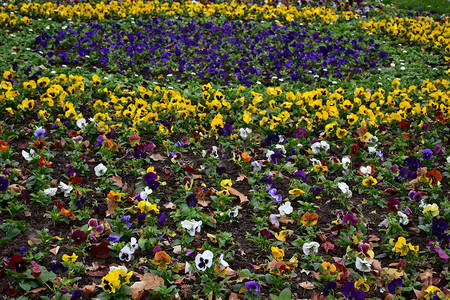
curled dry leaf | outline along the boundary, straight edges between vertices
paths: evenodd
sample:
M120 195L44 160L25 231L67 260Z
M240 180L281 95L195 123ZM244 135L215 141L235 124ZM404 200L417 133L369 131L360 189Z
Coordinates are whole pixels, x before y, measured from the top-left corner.
M97 286L95 283L90 284L92 285L86 285L81 289L83 290L82 295L85 296L89 296L95 293Z
M333 250L335 249L335 245L334 243L330 241L327 241L325 242L321 245L327 253L328 253Z
M225 187L230 193L231 194L235 196L239 197L240 201L240 203L249 202L248 197L243 194L235 189L231 187Z
M144 275L140 277L140 279L142 281L136 282L130 287L130 289L132 293L132 297L134 300L138 300L142 298L147 290L150 290L160 286L164 284L164 279L151 273L145 273Z
M15 192L20 194L20 192L21 194L24 189L25 191L25 187L21 185L17 184L12 184L8 186L10 187L8 188L10 188Z
M57 148L64 148L64 147L66 144L66 140L63 138L59 139L61 140L55 139L53 139L52 144L51 142L52 147Z
M168 202L168 203L163 204L164 207L168 209L176 209L177 206L173 203L172 202Z
M57 246L57 247L50 249L52 250L48 251L56 256L58 254L60 247L61 246Z
M165 157L160 154L153 154L149 157L153 160L156 161L160 161L165 160Z
M30 294L35 294L40 292L41 291L45 290L47 288L45 287L41 287L33 289L26 293L25 294L25 295Z
M89 250L90 254L98 258L106 258L110 256L110 251L109 247L108 247L110 243L108 241L104 241L104 242L98 244L94 244L90 246L88 250Z
M117 184L119 188L122 188L123 186L122 178L120 176L116 175L109 178L109 180L110 180Z
M119 206L117 202L111 199L107 198L107 205L106 216L107 216L111 215L115 213L115 208L118 208Z
M314 284L310 283L312 282L306 281L305 282L301 282L299 285L303 288L305 289L312 290L315 288Z
M248 176L244 174L239 173L239 175L236 180L237 181L242 181L247 178L248 178Z

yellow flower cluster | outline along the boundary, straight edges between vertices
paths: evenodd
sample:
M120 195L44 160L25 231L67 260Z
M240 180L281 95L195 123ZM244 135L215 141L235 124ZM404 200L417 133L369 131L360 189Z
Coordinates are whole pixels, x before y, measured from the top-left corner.
M107 275L102 278L102 286L104 290L108 293L115 293L119 290L120 290L123 285L128 284L130 283L130 279L133 274L132 270L131 272L126 273L125 268L116 268L108 273Z
M394 80L391 87L371 91L362 87L357 88L349 96L341 87L333 91L323 88L303 92L283 91L280 87L268 88L264 94L240 88L236 92L230 91L225 94L211 87L200 96L192 100L182 96L181 92L157 86L153 88L139 86L136 90L124 89L118 86L113 90L103 88L101 80L97 77L86 79L80 76L60 75L52 79L43 77L35 81L22 82L23 89L19 89L7 81L2 81L0 88L0 102L9 114L31 112L38 109L38 117L45 122L51 113L63 110L64 114L58 117L79 120L83 115L79 111L85 89L99 93L102 99L92 100L94 117L98 130L108 132L110 128L124 126L132 129L137 135L141 128L153 124L161 118L182 122L190 128L197 129L203 132L221 130L228 116L247 124L252 124L272 129L285 124L302 124L310 129L319 123L324 125L326 136L335 135L339 138L344 138L348 133L362 125L369 127L405 120L416 115L423 115L444 121L450 117L450 80L425 81L419 86L401 87L399 80ZM167 134L172 133L167 126L160 125L160 132ZM35 105L38 100L39 106Z
M384 33L399 39L402 40L419 43L423 45L430 45L435 49L445 49L445 53L450 53L450 20L448 17L440 22L436 21L429 17L411 18L407 18L397 17L393 18L378 20L374 19L374 18L367 22L361 21L360 24L365 31L374 34ZM445 60L450 61L450 54Z
M416 253L419 251L419 246L414 246L410 243L407 243L405 238L402 236L400 236L397 240L392 250L396 253L400 253L400 256L406 256L410 251Z
M0 24L4 24L4 26L14 26L19 20L16 14L20 14L27 18L19 21L25 23L29 22L29 18L49 17L91 20L92 19L102 20L106 18L125 18L137 16L171 16L175 15L182 16L198 17L225 16L232 19L237 19L250 20L250 19L287 21L289 22L294 20L298 21L311 22L318 21L327 24L337 21L340 17L347 20L352 17L359 18L359 15L349 12L344 12L341 16L335 10L324 7L307 7L297 8L293 6L287 6L283 5L276 7L269 5L253 5L239 4L235 2L213 3L204 4L197 2L188 1L182 2L139 1L126 0L124 1L112 1L108 3L102 2L96 3L59 4L48 2L41 3L37 2L22 3L20 6L9 5L0 16Z

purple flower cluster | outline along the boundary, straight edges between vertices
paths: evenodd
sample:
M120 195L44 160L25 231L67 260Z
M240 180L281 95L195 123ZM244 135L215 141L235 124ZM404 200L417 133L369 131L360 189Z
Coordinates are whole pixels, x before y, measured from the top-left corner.
M233 81L249 86L255 83L256 78L267 83L275 77L293 81L313 82L314 78L342 77L349 74L353 74L376 68L381 60L385 60L388 54L380 49L380 45L363 37L353 39L345 37L333 37L331 33L310 32L301 24L294 22L281 26L271 22L262 27L259 23L227 21L221 23L173 20L163 20L155 17L146 24L140 21L130 29L126 30L116 23L103 25L90 23L77 29L67 28L52 35L45 33L35 39L36 50L44 53L51 63L60 62L74 64L81 64L94 60L110 71L114 69L137 71L148 79L171 74L178 79L186 80L194 76L203 80L228 82Z

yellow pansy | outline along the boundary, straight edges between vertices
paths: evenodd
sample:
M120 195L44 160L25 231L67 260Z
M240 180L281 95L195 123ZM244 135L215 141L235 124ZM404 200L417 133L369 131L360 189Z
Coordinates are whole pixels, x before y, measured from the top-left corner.
M300 189L296 188L295 189L289 190L289 194L293 195L297 197L305 193L305 192Z
M70 264L74 263L78 258L78 256L74 253L70 256L66 254L65 253L62 257L62 260L67 263Z
M140 201L137 206L141 210L141 214L143 212L147 213L151 211L153 211L157 214L159 213L159 209L158 209L156 204L153 204L147 201Z
M373 186L377 184L378 183L376 179L374 177L370 176L365 179L363 179L362 184L365 186Z
M285 254L283 249L281 249L277 247L271 247L271 250L273 255L275 259L276 260L278 261L282 261L284 257Z

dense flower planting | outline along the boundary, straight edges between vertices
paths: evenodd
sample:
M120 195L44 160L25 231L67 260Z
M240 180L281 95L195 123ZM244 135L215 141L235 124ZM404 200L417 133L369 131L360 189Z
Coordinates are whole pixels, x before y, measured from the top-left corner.
M97 62L109 71L119 71L123 73L128 69L138 72L148 79L156 79L160 76L173 75L177 78L196 77L210 81L227 83L234 80L249 87L257 81L269 82L272 77L285 78L289 81L298 81L311 82L316 78L333 76L338 78L376 68L380 60L388 56L373 39L366 40L362 37L357 39L341 37L335 38L329 33L309 32L303 25L294 22L281 26L274 23L256 24L227 21L217 25L212 22L201 23L194 20L186 23L180 20L168 20L164 22L158 18L150 21L146 24L139 23L129 31L122 30L119 24L100 25L91 23L78 29L68 28L64 30L58 30L53 36L46 32L35 39L36 49L42 51L43 55L50 58L49 63L77 64L86 62L90 63ZM303 72L310 76L300 76Z
M0 198L2 222L0 226L0 292L11 298L76 299L302 299L446 299L450 297L448 262L450 251L449 167L450 81L446 55L449 38L447 18L401 19L397 10L377 4L330 1L314 9L308 0L288 6L277 4L117 1L16 2L3 8L0 17L4 29L6 66L0 71ZM412 78L405 69L422 62L422 70ZM407 43L400 52L391 43ZM8 44L12 36L23 42ZM398 26L409 22L405 32ZM422 27L423 32L407 33Z

